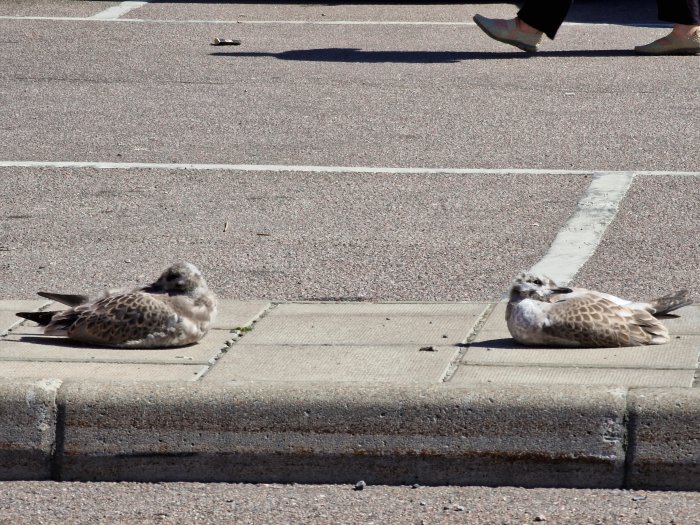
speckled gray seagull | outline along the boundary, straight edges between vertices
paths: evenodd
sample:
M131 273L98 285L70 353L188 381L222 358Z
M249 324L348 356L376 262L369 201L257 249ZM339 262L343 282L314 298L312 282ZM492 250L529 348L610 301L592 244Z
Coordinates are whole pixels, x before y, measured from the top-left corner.
M76 341L118 348L159 348L184 346L197 342L206 334L215 318L217 310L215 295L210 291L200 271L191 263L176 263L164 271L157 281L147 286L129 291L107 291L95 299L82 295L68 295L44 292L38 292L40 296L66 304L72 308L60 311L32 312L20 312L15 315L37 322L44 327L45 335L65 336Z
M655 316L665 314L692 303L685 289L646 303L636 303L609 294L581 288L570 288L559 286L548 277L531 273L523 273L516 278L512 284L506 315L508 329L515 340L526 345L572 347L618 347L663 344L669 341L669 331Z

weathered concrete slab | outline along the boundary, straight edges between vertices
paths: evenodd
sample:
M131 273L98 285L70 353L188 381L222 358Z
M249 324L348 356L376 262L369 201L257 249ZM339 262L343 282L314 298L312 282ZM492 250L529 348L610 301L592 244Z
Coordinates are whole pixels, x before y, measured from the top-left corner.
M37 381L20 380L14 377L10 380L0 380L0 479L4 480L51 479L51 458L55 442L57 409L55 400L60 381L53 379L44 379Z
M461 362L465 364L499 364L529 366L543 365L548 366L580 366L606 368L667 369L695 369L700 355L700 336L675 336L668 344L638 347L610 348L562 348L528 347L520 345L511 338L491 332L483 333L470 345ZM495 334L496 338L488 337Z
M115 349L83 344L60 337L44 336L41 328L21 326L0 341L0 361L10 360L25 361L107 363L134 363L207 364L219 354L226 346L226 341L232 337L226 330L212 330L198 343L187 347L163 349Z
M700 427L700 389L640 389L631 392L629 398L629 429L628 467L626 482L629 487L665 490L700 490L700 444L698 440L698 434Z
M432 346L421 351L420 345L360 346L276 345L265 345L245 344L245 339L232 347L203 378L203 382L216 381L243 381L247 380L268 381L357 382L422 383L439 383L460 349L454 346Z
M663 323L668 327L671 334L676 335L681 334L700 335L700 304L693 304L693 305L685 307L674 312L675 316L670 316L662 318Z
M213 324L211 329L224 330L230 330L237 327L248 326L261 316L272 304L268 301L243 301L225 300L219 299L217 318Z
M21 311L32 311L36 310L49 302L45 300L4 300L0 302L0 336L4 335L12 327L23 321L23 319L16 316L15 313Z
M41 379L49 377L63 380L70 379L100 382L125 381L138 380L155 382L170 381L196 381L208 366L200 365L109 363L59 362L4 361L0 363L0 378L14 380L28 378Z
M243 301L221 300L218 315L212 330L198 343L187 347L170 349L112 349L70 341L65 338L44 336L42 328L30 321L26 321L0 341L0 360L29 361L109 363L127 362L135 363L188 364L207 364L214 360L226 346L226 342L234 337L230 330L237 327L248 326L268 308L270 303L266 301ZM22 308L26 309L38 303L30 301L0 301L0 316L6 311L15 312ZM63 305L51 304L52 309L63 308ZM38 305L46 305L45 300Z
M486 305L479 303L308 303L280 304L257 323L254 330L245 336L244 344L335 345L455 345L464 341Z
M74 382L63 385L58 401L65 413L64 443L60 451L61 480L164 480L301 482L354 482L361 478L369 483L475 484L490 485L618 487L623 482L625 390L572 386L554 390L528 387L464 389L459 388L373 385L330 385L281 383L207 384L112 384L109 389L94 383Z
M22 326L17 327L4 338L0 340L0 359L42 360L51 361L116 362L124 361L131 362L166 362L184 355L192 358L195 363L206 363L225 346L225 341L232 337L226 331L211 331L197 344L185 347L169 349L115 349L73 341L64 337L44 335L43 328L30 321L26 321Z
M691 387L693 382L694 370L647 370L631 368L554 367L536 366L501 366L461 365L450 381L456 385L465 387L482 383L556 385L604 385L634 387Z

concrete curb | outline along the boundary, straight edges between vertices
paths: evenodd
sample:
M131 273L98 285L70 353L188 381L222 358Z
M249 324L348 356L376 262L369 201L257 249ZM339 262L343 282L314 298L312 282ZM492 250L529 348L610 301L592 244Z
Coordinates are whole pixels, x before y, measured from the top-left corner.
M549 388L531 386L460 388L445 385L409 386L291 383L96 383L47 380L40 382L1 382L0 478L112 481L196 481L350 483L362 479L369 483L442 485L446 484L513 485L536 487L660 488L679 490L700 488L700 452L696 433L700 419L700 392L686 389L640 389L576 386Z
M52 462L56 440L57 418L57 408L56 397L61 381L53 379L38 381L0 381L0 480L20 480L49 479L52 474Z
M635 487L665 490L700 490L700 389L659 389L639 388L630 392L628 404L629 416L630 442L628 457L628 477L633 482Z

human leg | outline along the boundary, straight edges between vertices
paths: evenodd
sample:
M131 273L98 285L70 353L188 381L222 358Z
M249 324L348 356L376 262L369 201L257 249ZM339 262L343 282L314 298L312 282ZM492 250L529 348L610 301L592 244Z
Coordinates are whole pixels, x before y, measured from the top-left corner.
M492 38L530 52L536 52L544 33L552 40L564 20L574 0L526 0L524 5L518 13L516 18L510 19L490 19L478 14L473 17L476 24Z
M696 26L700 26L700 0L657 0L658 18L663 21L671 22L677 25Z
M559 28L562 24L574 0L527 0L517 14L518 18L530 26L546 34L550 39L554 39Z

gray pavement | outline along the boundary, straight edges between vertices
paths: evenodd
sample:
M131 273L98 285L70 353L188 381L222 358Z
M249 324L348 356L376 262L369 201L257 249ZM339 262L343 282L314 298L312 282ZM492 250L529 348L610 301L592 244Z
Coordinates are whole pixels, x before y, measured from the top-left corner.
M574 350L523 348L513 343L504 327L502 297L513 275L549 257L553 242L577 213L593 231L597 209L587 210L591 182L602 173L636 172L626 193L594 201L613 221L597 233L594 252L574 278L576 283L640 300L684 287L700 297L700 252L695 238L700 194L696 124L698 111L697 57L636 57L629 50L664 33L654 19L653 3L579 2L557 39L531 58L486 38L470 21L474 13L506 17L515 10L510 4L382 5L323 5L150 2L114 20L91 20L119 2L0 1L0 203L0 465L1 479L340 482L506 485L700 490L699 410L700 307L695 305L666 320L673 340L663 347ZM125 351L81 346L42 336L37 328L12 316L15 311L47 307L34 296L38 289L81 292L146 283L165 266L180 258L196 263L223 302L218 323L200 344L175 350ZM209 46L214 37L240 38L244 44L233 49ZM86 167L55 164L65 161L96 163Z

